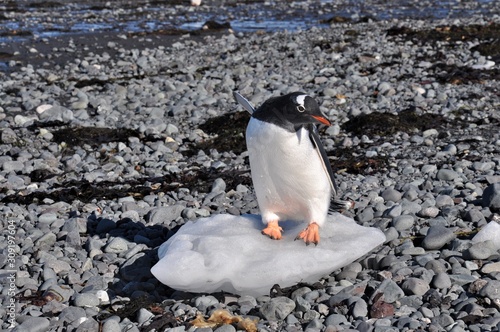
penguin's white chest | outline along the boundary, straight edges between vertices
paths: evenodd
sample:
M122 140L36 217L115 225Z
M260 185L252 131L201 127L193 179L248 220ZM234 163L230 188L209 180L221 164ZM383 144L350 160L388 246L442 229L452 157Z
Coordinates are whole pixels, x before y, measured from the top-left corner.
M246 137L253 183L261 212L265 223L277 218L310 222L316 222L321 226L325 219L328 212L331 190L327 174L324 170L320 157L311 141L307 130L301 129L296 133L290 132L276 125L251 118L246 131Z

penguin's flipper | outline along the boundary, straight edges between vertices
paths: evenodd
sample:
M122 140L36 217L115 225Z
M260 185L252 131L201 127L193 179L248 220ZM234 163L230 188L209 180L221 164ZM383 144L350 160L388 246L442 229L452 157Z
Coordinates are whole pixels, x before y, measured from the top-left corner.
M338 191L334 178L334 173L325 150L320 139L319 134L317 128L314 124L309 124L307 127L309 134L311 140L319 156L322 163L323 168L328 175L328 177L332 190L332 195L335 196L337 195Z
M255 109L250 103L247 99L237 92L235 91L233 91L233 95L240 105L242 105L244 109L248 111L251 115L252 114L255 112Z
M334 177L334 173L325 150L320 139L319 134L317 128L314 124L309 124L307 127L309 134L311 140L322 162L323 167L328 176L332 190L332 199L330 207L330 211L343 211L348 210L354 207L354 203L351 201L347 201L336 198L339 192Z

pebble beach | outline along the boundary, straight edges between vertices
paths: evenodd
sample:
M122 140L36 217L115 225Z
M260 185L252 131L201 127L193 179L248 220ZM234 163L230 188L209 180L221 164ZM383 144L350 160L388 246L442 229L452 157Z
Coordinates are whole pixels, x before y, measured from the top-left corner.
M403 5L370 1L360 7L345 0L336 4L326 1L253 2L205 1L197 8L179 0L153 11L146 1L136 8L126 2L85 2L63 6L66 16L55 15L56 1L45 6L17 7L11 2L0 5L0 305L2 331L177 331L374 331L498 331L500 327L500 241L472 241L473 237L487 226L499 240L500 213L500 9L495 1L453 2L437 8L435 3L405 1ZM341 199L354 201L354 208L343 213L361 225L379 228L386 235L386 242L364 257L314 283L285 288L274 286L266 296L254 297L223 293L199 294L176 291L158 282L149 271L158 260L158 248L187 221L222 213L236 215L259 213L251 181L244 135L249 116L235 101L231 93L236 90L257 106L268 98L299 90L314 96L334 126L319 129L336 176ZM279 17L286 19L286 29L279 29ZM126 21L140 14L139 25Z

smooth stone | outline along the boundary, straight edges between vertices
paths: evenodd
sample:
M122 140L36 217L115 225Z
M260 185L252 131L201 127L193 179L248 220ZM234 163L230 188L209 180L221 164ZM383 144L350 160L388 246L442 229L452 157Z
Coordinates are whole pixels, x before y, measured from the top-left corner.
M441 289L446 289L450 288L452 284L450 278L446 272L439 272L433 277L432 281L432 285L434 288Z
M15 332L43 332L48 331L50 324L49 319L42 317L29 317L20 324L10 331Z
M448 243L455 239L456 235L450 229L440 225L431 226L428 231L422 243L423 248L430 250L435 250L440 249Z
M167 224L171 221L174 221L181 216L181 214L185 207L181 205L173 205L169 206L156 208L150 211L148 225L154 225L164 223L166 222Z
M500 210L500 183L496 183L489 185L483 192L482 198L483 204L483 206L489 207L491 209Z
M401 231L409 229L414 226L414 217L411 215L401 215L393 219L393 225L396 230Z
M122 332L122 329L120 325L116 320L108 319L107 319L102 326L102 332Z
M284 320L289 314L293 312L296 306L294 301L286 297L280 297L272 298L269 302L264 303L260 309L260 313L269 321L275 321Z
M388 188L382 192L381 196L386 202L389 201L396 202L400 201L402 197L402 193L392 188Z
M489 280L485 286L479 290L479 295L490 298L492 300L499 300L500 298L500 281L498 280Z
M404 281L401 288L408 294L411 295L420 295L418 296L425 294L430 288L429 284L427 282L423 280L418 278L410 277Z
M222 214L203 219L188 222L180 228L178 232L159 248L158 253L160 260L151 270L154 276L163 283L175 289L185 291L211 293L221 291L239 294L258 295L268 294L273 285L278 284L282 287L289 287L299 282L315 282L320 278L354 261L385 241L385 236L381 231L375 228L359 226L352 219L337 213L330 215L324 225L320 230L321 240L318 246L306 246L303 241L294 241L297 234L305 228L304 223L288 221L279 223L283 230L283 237L280 241L270 239L261 234L263 224L259 215L234 216Z
M100 302L98 297L94 294L90 293L79 293L75 295L74 301L74 305L78 307L96 307L98 306Z
M486 240L486 241L474 243L468 250L468 252L472 259L486 259L488 258L492 255L496 253L497 249L496 250L497 244L490 240Z
M127 241L122 238L118 237L112 239L104 249L104 252L109 253L121 253L127 250L128 250L128 248Z
M451 181L458 177L458 173L456 171L449 169L440 169L437 173L437 175L436 175L439 180L447 181Z

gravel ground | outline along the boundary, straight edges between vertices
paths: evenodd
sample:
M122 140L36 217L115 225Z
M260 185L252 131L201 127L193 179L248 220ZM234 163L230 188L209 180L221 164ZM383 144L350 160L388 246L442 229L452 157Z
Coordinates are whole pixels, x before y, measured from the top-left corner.
M500 244L490 241L473 243L470 238L490 221L499 222L500 200L500 44L500 16L492 14L449 19L332 22L330 27L288 32L232 33L225 31L167 36L155 34L129 35L121 33L47 39L26 49L32 55L10 54L0 78L0 217L2 228L0 247L2 329L18 331L193 331L192 323L203 325L199 331L234 331L238 329L269 331L498 331L500 326ZM355 201L356 207L347 213L363 225L377 227L386 233L387 242L369 255L311 285L298 285L289 289L273 288L268 296L256 297L221 294L191 294L178 292L160 284L148 271L157 260L157 248L187 220L219 213L257 213L243 135L248 117L231 97L235 89L258 105L273 95L301 90L317 97L323 110L335 124L321 133L337 175L343 198ZM198 315L207 318L222 309L240 318L203 321Z

